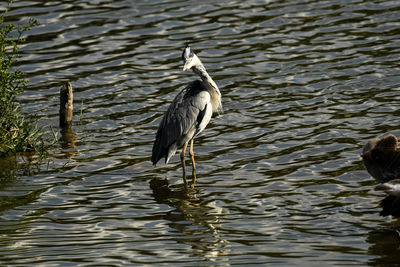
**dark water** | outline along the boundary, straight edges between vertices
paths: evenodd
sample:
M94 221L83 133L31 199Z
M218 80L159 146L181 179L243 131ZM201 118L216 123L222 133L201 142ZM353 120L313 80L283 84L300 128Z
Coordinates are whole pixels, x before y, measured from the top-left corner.
M399 243L394 232L400 227L398 219L379 216L379 203L383 195L373 190L375 183L361 164L359 154L364 143L369 139L389 132L399 135L400 95L400 2L395 1L180 1L16 1L7 21L23 24L31 16L41 23L28 33L19 67L27 73L31 87L20 97L24 112L38 115L42 125L58 125L58 94L62 81L71 80L75 95L74 140L61 141L44 164L29 169L17 167L15 161L29 163L30 157L2 160L2 181L0 197L0 264L14 266L108 266L137 265L190 266L267 265L271 266L394 265L400 262ZM214 118L196 142L198 190L187 197L183 193L179 156L175 156L167 167L162 164L153 169L150 161L151 147L160 118L178 91L196 77L192 72L182 72L181 52L185 42L189 42L219 86L223 96L224 113ZM154 183L169 179L170 190Z

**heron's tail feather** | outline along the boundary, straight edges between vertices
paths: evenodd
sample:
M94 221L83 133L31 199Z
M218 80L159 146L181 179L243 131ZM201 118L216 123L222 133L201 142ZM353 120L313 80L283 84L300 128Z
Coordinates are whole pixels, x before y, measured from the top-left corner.
M176 152L177 148L177 144L175 143L170 144L169 146L164 146L166 145L162 143L167 143L162 141L161 134L156 136L156 139L153 146L152 153L152 157L151 162L152 160L153 165L156 165L159 160L165 156L165 164L169 164L168 163L170 159Z

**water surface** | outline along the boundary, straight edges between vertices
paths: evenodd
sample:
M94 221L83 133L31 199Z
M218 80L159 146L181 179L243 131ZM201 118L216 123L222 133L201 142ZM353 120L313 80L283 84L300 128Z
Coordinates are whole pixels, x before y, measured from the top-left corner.
M379 216L379 202L385 196L373 190L375 183L365 170L358 155L367 140L390 132L399 135L400 5L397 1L202 1L67 1L16 1L7 21L23 24L32 16L41 24L28 33L19 67L27 74L31 86L20 98L24 112L37 115L42 125L58 126L58 90L64 81L71 81L75 96L74 139L61 140L44 164L31 168L17 168L21 158L3 160L0 197L0 261L2 265L23 266L108 266L139 265L188 266L267 265L271 266L394 265L400 261L395 230L400 227L398 219ZM222 92L224 112L214 118L195 143L197 178L196 192L187 197L183 192L179 155L175 156L167 166L161 163L154 168L150 163L151 148L160 119L177 92L196 77L192 72L182 72L181 52L186 42L191 44Z

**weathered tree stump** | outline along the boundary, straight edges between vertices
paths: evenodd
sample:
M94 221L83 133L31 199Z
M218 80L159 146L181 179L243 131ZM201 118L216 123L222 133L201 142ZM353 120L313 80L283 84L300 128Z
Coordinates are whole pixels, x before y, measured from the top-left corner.
M63 84L60 90L60 104L59 117L60 121L59 122L59 126L62 128L70 128L72 127L73 107L73 95L71 83L68 81Z
M62 149L75 148L75 140L76 134L72 130L73 106L73 95L71 82L67 81L63 85L60 90L60 100L59 121L59 125L61 129L61 138L60 140ZM73 152L71 156L74 154Z

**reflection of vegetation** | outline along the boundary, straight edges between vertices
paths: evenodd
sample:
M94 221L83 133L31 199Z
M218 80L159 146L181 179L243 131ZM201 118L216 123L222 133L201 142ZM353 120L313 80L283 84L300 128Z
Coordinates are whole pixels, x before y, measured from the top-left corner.
M40 163L41 161L39 157L31 153L23 153L25 154L13 155L9 156L0 158L0 192L4 184L5 186L8 182L12 182L16 177L21 176L29 176L33 175L38 172L39 172L40 168Z
M399 221L394 221L390 227L384 227L384 229L375 229L370 232L365 241L371 245L368 249L368 255L374 256L368 262L370 266L397 266L400 260L400 256L399 252L400 246L396 230L391 227L399 228Z
M8 7L0 17L0 84L0 156L4 156L8 154L24 151L44 151L43 138L43 130L37 127L37 122L26 119L20 112L16 97L19 94L26 88L27 82L23 75L22 71L13 67L20 56L18 52L20 46L25 40L22 36L23 33L31 29L36 23L32 18L27 25L16 27L14 24L4 24L5 16L13 1L9 1Z

